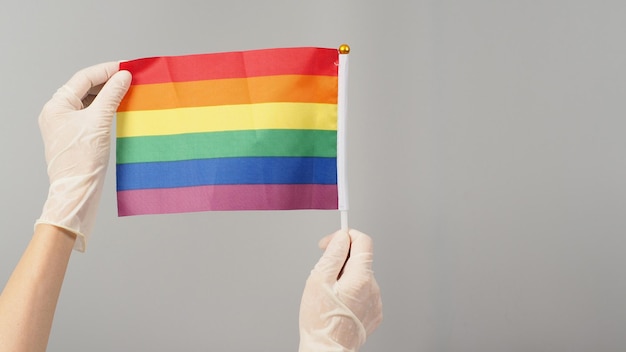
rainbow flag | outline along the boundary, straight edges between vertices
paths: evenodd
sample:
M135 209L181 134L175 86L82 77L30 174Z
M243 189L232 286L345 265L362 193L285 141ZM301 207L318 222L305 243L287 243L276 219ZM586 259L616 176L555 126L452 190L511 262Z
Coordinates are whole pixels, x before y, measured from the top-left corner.
M130 71L133 76L131 87L118 109L116 165L118 210L119 216L225 210L343 209L338 178L338 107L339 56L338 49L302 47L138 59L120 63L120 69Z

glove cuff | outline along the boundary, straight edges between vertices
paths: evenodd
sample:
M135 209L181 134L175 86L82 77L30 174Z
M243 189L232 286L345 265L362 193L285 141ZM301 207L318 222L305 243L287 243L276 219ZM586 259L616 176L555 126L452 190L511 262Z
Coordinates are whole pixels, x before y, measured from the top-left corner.
M75 177L73 178L60 180L51 184L48 196L41 215L35 224L44 223L56 226L67 230L77 235L74 249L80 252L84 252L95 221L99 201L101 196L102 186L102 182L93 182L94 177Z
M80 252L84 252L86 248L87 236L82 233L57 223L56 223L42 219L35 220L35 228L39 224L43 224L52 225L66 230L76 235L76 240L73 249Z

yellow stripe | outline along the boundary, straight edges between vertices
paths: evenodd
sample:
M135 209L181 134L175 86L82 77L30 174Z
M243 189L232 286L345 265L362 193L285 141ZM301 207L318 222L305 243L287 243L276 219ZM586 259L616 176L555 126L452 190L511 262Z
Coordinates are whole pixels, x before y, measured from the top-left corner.
M337 130L337 104L297 103L264 103L262 104L249 104L156 110L117 112L117 137L130 137L223 131L265 129L300 129Z

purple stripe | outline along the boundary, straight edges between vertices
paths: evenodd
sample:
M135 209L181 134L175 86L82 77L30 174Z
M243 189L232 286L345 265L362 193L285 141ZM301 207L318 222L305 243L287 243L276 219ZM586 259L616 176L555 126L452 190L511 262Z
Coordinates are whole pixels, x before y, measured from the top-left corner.
M208 211L250 210L279 210L302 209L338 209L337 185L304 184L300 185L215 185L191 187L136 190L118 191L118 216L124 216L146 214L157 214Z

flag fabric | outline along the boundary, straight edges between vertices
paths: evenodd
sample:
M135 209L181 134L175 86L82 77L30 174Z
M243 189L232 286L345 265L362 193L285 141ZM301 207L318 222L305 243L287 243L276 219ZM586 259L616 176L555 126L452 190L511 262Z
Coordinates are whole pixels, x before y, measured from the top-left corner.
M130 71L133 77L131 87L118 109L117 118L116 164L118 211L119 216L224 210L341 209L338 190L338 79L339 54L337 49L302 47L138 59L120 63L120 69Z

